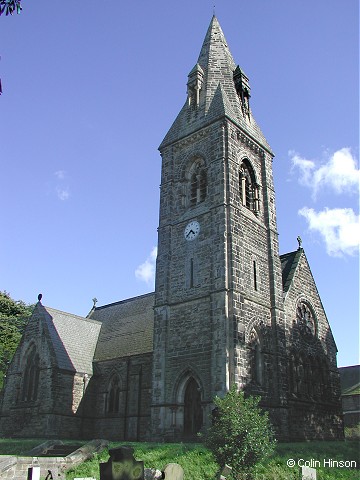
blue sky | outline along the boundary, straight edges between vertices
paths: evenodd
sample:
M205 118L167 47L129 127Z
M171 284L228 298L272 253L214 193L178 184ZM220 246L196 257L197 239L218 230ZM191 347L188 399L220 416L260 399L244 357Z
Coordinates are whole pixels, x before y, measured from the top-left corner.
M2 207L2 227L0 237L0 289L8 291L13 298L33 303L42 291L44 305L81 315L87 315L95 296L101 305L151 291L157 236L159 191L161 161L157 148L186 99L187 75L195 64L213 12L213 2L203 0L175 2L162 0L125 2L87 0L85 4L61 0L23 0L23 13L0 19L0 74L3 90L0 100L0 199ZM340 366L358 363L359 282L358 271L359 223L359 170L358 109L359 101L358 2L354 0L254 0L250 2L224 0L216 3L216 13L235 60L250 78L252 111L275 153L274 169L281 254L295 250L300 236L339 349L338 362Z

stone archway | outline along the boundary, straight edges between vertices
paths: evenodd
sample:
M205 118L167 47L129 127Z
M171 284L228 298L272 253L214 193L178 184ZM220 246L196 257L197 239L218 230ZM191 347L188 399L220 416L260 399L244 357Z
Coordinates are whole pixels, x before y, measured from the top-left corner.
M200 389L195 379L192 376L187 383L184 395L184 435L189 436L193 436L197 434L200 430L203 424L203 415L201 403L201 398Z

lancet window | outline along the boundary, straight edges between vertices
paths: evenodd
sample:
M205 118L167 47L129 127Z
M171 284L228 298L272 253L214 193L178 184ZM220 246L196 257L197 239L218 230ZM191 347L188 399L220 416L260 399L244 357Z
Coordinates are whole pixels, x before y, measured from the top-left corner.
M204 201L206 197L207 193L207 173L202 161L196 161L192 166L190 170L190 179L189 177L190 184L189 189L190 205L193 206Z
M246 207L250 210L256 213L258 212L260 207L259 190L259 186L256 184L255 177L253 170L249 162L246 159L242 162L239 174L239 185L241 204Z
M38 395L38 390L40 373L39 356L34 345L30 350L27 356L26 360L26 364L23 377L22 400L26 402L33 401L37 399Z
M256 330L253 329L250 336L250 341L249 345L250 351L250 371L251 381L259 385L263 385L263 380L264 362L263 353L259 336Z
M107 396L107 413L119 413L120 409L120 380L118 376L119 375L114 375L111 379L109 385Z

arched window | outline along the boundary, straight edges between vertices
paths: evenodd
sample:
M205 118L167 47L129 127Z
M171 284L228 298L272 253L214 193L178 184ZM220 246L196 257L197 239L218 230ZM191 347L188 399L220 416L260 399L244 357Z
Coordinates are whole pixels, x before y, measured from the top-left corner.
M263 380L263 373L264 367L263 354L259 337L257 330L253 329L250 336L250 341L249 345L250 349L250 374L252 382L262 386Z
M107 413L119 413L120 409L120 381L118 375L114 375L111 379L109 385L107 396Z
M241 201L242 205L246 207L250 210L256 213L259 211L260 204L259 197L259 187L255 181L255 176L252 168L249 162L245 159L242 163L240 168L239 177L239 188Z
M40 371L39 360L39 355L37 354L35 346L33 346L27 355L25 368L23 377L22 400L26 402L36 400L38 396L38 391Z
M189 201L190 205L193 206L204 201L206 197L207 193L207 173L202 161L198 160L191 166L189 178L190 182Z
M315 317L312 310L308 304L304 301L300 301L297 306L296 314L297 322L298 327L302 333L304 335L310 338L314 337L316 334L316 326Z

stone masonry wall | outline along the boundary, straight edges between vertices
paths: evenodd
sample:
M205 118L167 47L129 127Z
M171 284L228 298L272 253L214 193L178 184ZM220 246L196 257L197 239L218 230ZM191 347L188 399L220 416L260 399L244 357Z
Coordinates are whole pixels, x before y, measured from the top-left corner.
M117 440L129 440L134 441L149 437L151 388L152 353L129 357L119 358L95 363L95 373L89 384L88 391L84 407L83 434L87 438L94 436ZM109 412L109 388L111 380L114 376L118 376L120 383L120 387L118 407Z
M300 256L295 274L285 299L287 350L289 362L288 366L289 388L289 415L290 437L294 439L327 438L343 438L343 430L340 395L340 383L336 360L336 347L328 321L304 252L299 249L298 254ZM299 302L305 302L310 308L315 320L315 334L306 334L299 326L296 314ZM296 391L291 389L291 379L300 376L301 381Z

